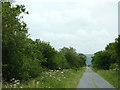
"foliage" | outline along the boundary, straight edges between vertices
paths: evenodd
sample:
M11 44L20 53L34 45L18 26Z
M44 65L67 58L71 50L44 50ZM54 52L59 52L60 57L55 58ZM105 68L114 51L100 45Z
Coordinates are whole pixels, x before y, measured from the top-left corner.
M111 53L110 53L106 51L100 51L94 54L96 55L93 57L94 59L93 63L94 67L100 68L103 69L108 70L110 65L110 59Z
M39 39L33 40L29 37L27 25L24 21L22 21L23 16L20 15L23 14L28 14L24 5L20 5L12 6L12 4L8 2L4 2L3 4L2 2L2 13L3 17L2 18L3 22L2 23L2 47L2 57L3 63L2 67L3 71L3 80L8 81L6 82L10 81L11 78L14 78L21 81L26 81L30 79L30 78L34 78L40 76L43 71L46 70L55 70L73 68L79 68L85 65L86 58L85 55L81 54L77 54L75 50L72 47L68 48L64 48L59 52L53 48L50 44L50 43L42 41Z
M61 51L59 52L63 53L68 63L70 68L78 68L86 65L86 62L85 64L86 60L86 56L83 54L77 54L76 50L74 48L70 47L70 48L65 47L59 50Z
M106 70L113 69L117 68L118 71L118 67L116 67L116 63L117 65L120 60L120 55L119 57L120 53L119 54L120 50L119 52L120 45L119 42L120 44L119 40L120 36L115 40L117 41L108 44L105 48L106 49L102 51L96 52L92 58L92 63L94 68L95 66L97 68Z
M24 57L25 46L27 35L27 31L26 24L22 21L20 21L20 17L19 17L21 13L27 13L29 12L26 12L25 7L24 5L18 5L14 7L12 7L10 3L6 2L5 2L3 3L2 4L2 47L3 45L2 50L3 57L2 55L3 65L3 77L8 80L9 79L14 78L12 77L20 78L24 78L22 77L23 73L22 74L23 69Z
M18 87L23 88L76 88L79 82L79 81L83 74L85 70L85 68L81 68L81 70L76 71L72 69L55 70L51 70L42 72L41 76L37 77L33 79L31 79L26 82L21 82L21 80L19 84L13 82L11 84L5 83L3 84L3 88L13 88L13 86L17 88L20 88ZM15 79L14 81L16 81ZM16 86L14 85L16 84Z
M34 46L33 42L34 43L31 39L28 39L28 31L26 23L23 21L21 21L22 16L20 14L24 13L28 14L28 11L27 13L24 5L17 5L14 7L13 8L9 2L5 2L3 3L2 4L2 15L3 13L2 21L3 19L2 26L2 47L3 45L2 54L3 70L3 78L7 80L8 82L11 78L15 78L21 80L26 80L31 77L36 77L41 71L41 67L39 61L40 63L41 58L39 59L37 58L38 52L34 53L33 51ZM39 51L39 57L41 55Z
M80 66L83 67L81 66L86 66L86 59L87 59L86 55L82 54L78 54Z
M111 70L118 70L118 63L113 63L115 64L110 64L112 65L108 68Z

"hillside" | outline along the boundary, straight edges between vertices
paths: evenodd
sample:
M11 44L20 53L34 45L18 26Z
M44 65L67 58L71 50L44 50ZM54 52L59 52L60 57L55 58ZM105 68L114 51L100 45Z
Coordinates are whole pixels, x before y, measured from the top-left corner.
M95 54L84 54L87 56L86 65L90 65L91 63L92 58L91 57Z

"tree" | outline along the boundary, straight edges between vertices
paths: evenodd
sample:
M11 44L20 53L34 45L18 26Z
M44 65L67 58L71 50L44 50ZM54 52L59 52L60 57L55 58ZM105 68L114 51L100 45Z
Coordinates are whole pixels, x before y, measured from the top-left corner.
M71 47L70 48L62 47L64 48L60 49L60 52L63 53L68 63L70 68L78 68L84 66L86 63L86 56L83 54L77 54L76 50L75 49Z
M2 4L2 31L3 29L2 34L2 51L3 57L2 55L3 69L3 78L6 78L8 80L14 77L18 78L16 79L21 79L23 74L21 71L22 69L24 57L25 46L27 35L28 37L27 27L26 23L25 23L22 21L21 20L20 14L23 13L29 14L28 13L28 11L27 13L24 5L17 5L14 7L13 8L9 2L5 2L3 3Z
M102 69L109 70L109 67L111 63L110 64L110 59L111 53L110 53L107 51L100 51L96 53L95 54L92 61L93 66L97 68Z
M115 50L117 54L118 58L118 63L120 63L120 36L119 34L118 38L115 39Z
M115 42L110 43L106 46L104 51L100 51L96 53L95 54L93 58L92 59L92 63L94 67L103 69L107 69L108 71L109 67L111 69L115 67L116 68L117 67L120 60L120 41L119 43L120 39L120 34L119 36L116 40L115 38Z
M2 21L3 19L2 26L2 48L2 57L3 63L2 67L3 71L3 79L7 81L8 81L13 78L21 80L27 80L30 78L34 78L40 75L43 70L48 69L46 70L53 69L60 69L73 68L77 68L81 67L85 65L86 58L85 55L81 54L77 54L76 50L73 48L72 47L68 48L62 48L60 52L59 52L52 47L49 42L45 42L40 40L40 39L33 40L29 38L27 24L23 21L20 19L24 17L20 15L23 14L21 13L28 14L24 5L20 5L12 6L11 3L7 2L3 2L5 3L2 3L2 16L3 14Z
M87 59L86 55L82 54L78 54L80 66L83 67L81 66L86 66L86 59Z
M109 43L105 48L105 50L115 50L115 43L113 42L111 43Z

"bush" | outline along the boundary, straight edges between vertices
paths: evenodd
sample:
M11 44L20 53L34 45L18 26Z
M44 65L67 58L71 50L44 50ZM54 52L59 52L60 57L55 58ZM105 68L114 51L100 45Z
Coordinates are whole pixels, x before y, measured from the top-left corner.
M115 64L111 64L109 68L111 70L118 70L118 63L113 63Z
M68 64L69 68L78 68L84 66L86 63L85 64L86 60L86 56L83 54L77 54L76 50L73 48L72 47L68 48L65 47L59 50L61 51L59 52L63 53L69 65Z
M110 61L111 53L107 51L100 51L96 53L94 54L96 55L94 55L92 63L94 67L101 69L103 69L108 70L111 63Z

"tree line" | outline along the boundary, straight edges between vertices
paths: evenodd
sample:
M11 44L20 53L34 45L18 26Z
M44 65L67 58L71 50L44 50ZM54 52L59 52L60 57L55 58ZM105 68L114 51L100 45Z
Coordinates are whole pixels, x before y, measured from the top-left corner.
M69 48L65 47L61 48L60 51L54 50L56 49L52 47L49 42L45 42L40 40L41 39L32 40L29 35L27 25L22 19L23 18L22 14L29 14L24 5L20 5L12 6L12 4L8 2L4 2L3 4L2 2L2 64L3 80L9 81L10 79L14 78L20 80L27 80L30 78L34 78L40 75L43 71L53 69L51 70L62 69L77 69L81 67L86 65L86 56L83 54L79 53L78 54L74 48L70 47Z
M120 70L119 65L118 65L120 62L120 36L119 34L118 38L115 39L115 42L109 43L105 48L105 50L96 52L92 58L92 63L93 67L100 69L108 70L112 69L113 70Z

